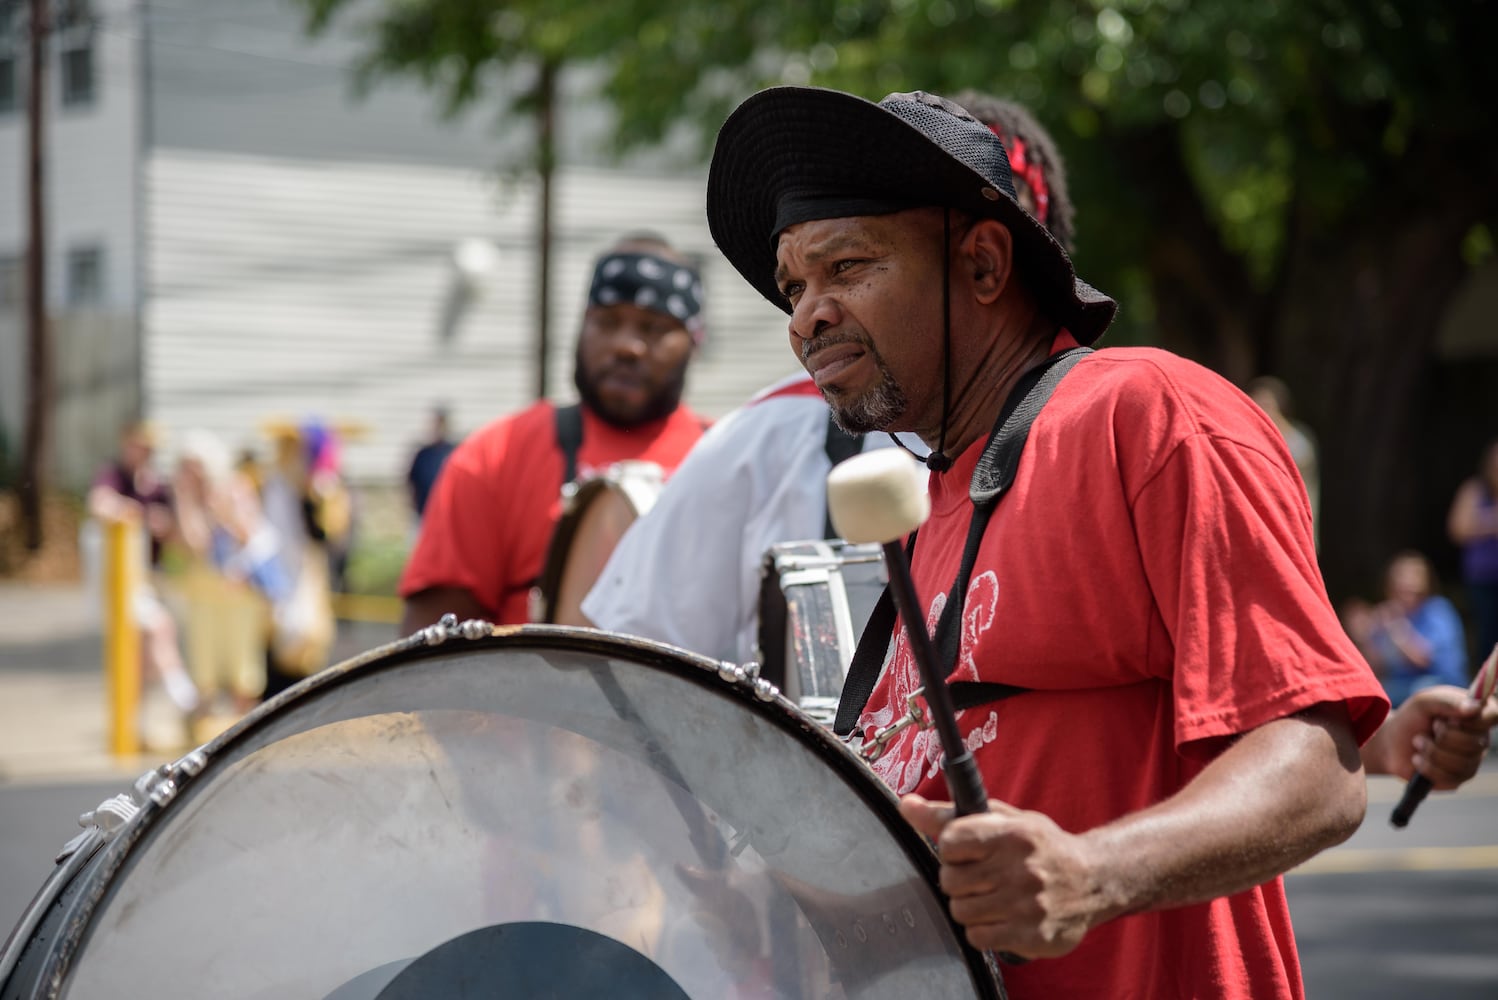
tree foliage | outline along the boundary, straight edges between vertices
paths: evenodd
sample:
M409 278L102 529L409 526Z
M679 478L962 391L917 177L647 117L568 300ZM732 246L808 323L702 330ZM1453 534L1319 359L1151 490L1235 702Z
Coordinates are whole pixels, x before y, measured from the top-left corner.
M362 72L416 74L440 93L448 109L490 100L524 110L527 95L495 92L491 70L544 61L592 64L602 69L601 94L617 111L616 147L653 142L681 121L699 125L706 146L734 104L759 87L782 82L835 86L875 99L890 91L976 89L1018 98L1052 129L1068 160L1078 224L1078 269L1124 303L1109 342L1156 341L1190 354L1239 381L1271 368L1287 376L1328 449L1344 448L1375 425L1386 429L1382 449L1407 446L1395 424L1420 404L1419 378L1445 304L1474 260L1491 253L1498 216L1498 141L1490 95L1498 92L1498 63L1487 50L1497 19L1494 0L849 0L767 4L759 0L519 0L379 0L365 24L370 44ZM1409 507L1389 501L1347 529L1324 532L1330 553L1361 573L1353 532L1392 536ZM345 10L370 10L359 0L303 0L315 30ZM1327 487L1328 512L1377 486L1359 468L1354 485Z
M1157 178L1161 184L1188 181L1197 206L1254 289L1271 289L1286 259L1287 231L1299 212L1305 225L1329 225L1366 208L1370 196L1428 198L1430 175L1406 168L1432 153L1466 161L1452 164L1477 176L1498 176L1490 103L1498 72L1485 50L1495 6L1486 0L1268 0L1250 5L1227 0L816 0L774 6L754 0L688 0L668 5L645 0L389 0L371 9L352 0L303 0L312 30L322 30L341 12L358 13L370 43L359 73L366 84L385 73L413 74L439 93L449 112L481 101L526 111L529 93L495 93L493 69L539 62L597 64L604 69L603 95L617 111L616 148L657 142L674 123L695 122L707 138L736 103L758 87L785 82L833 86L875 98L893 90L952 92L969 87L1018 97L1055 131L1070 158L1083 210L1083 249L1093 266L1113 271L1136 259L1151 230L1174 223L1140 193L1165 154L1179 159Z

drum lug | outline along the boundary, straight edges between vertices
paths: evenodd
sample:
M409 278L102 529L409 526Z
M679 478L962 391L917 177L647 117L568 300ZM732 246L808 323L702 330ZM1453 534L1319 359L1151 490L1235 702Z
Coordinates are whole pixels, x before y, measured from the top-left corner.
M120 793L106 800L93 810L80 816L79 826L97 828L107 839L139 813L141 807L130 794Z
M751 685L757 698L766 702L772 701L781 693L778 687L772 682L761 677L761 664L757 661L749 661L740 668L743 679Z
M118 794L104 801L94 809L80 816L78 824L86 829L67 843L57 857L59 862L75 853L96 835L107 841L119 830L135 818L148 801L160 807L168 804L181 789L181 779L196 776L207 766L207 756L201 749L195 749L176 761L145 773L135 780L131 792Z
M200 747L191 751L168 767L189 777L194 777L203 770L207 763L207 756Z
M883 729L865 737L856 749L856 753L868 763L872 764L882 756L891 741L903 730L912 726L922 729L931 729L933 725L922 703L925 688L918 688L906 697L907 713Z
M720 679L728 683L747 686L758 700L767 702L772 701L780 694L779 687L759 676L760 664L754 661L741 665L726 661L720 661L716 670Z
M158 806L165 806L174 798L179 790L176 773L172 765L166 765L139 776L135 783L136 798L142 802L149 801Z
M493 634L494 628L493 624L485 620L479 619L470 619L465 621L458 627L463 639L475 640L487 637Z
M491 622L481 619L470 619L460 622L455 614L447 613L435 624L419 630L415 635L428 646L438 646L450 640L461 638L473 640L484 638L494 634L494 627Z
M442 616L438 622L423 629L418 633L427 646L438 646L456 635L458 620L455 614L447 613Z

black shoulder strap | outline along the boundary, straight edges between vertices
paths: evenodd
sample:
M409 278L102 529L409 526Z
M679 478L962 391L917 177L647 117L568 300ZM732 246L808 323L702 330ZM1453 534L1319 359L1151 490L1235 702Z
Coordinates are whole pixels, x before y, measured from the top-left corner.
M852 730L864 708L880 675L897 619L897 613L890 588L886 585L871 612L858 641L841 690L833 728L835 735L846 737ZM912 532L908 538L904 550L907 564L913 555L918 532Z
M864 436L860 434L852 434L842 429L836 422L829 408L824 446L825 452L833 467L861 451L864 443ZM824 538L837 538L837 533L832 524L830 512L824 518Z
M566 406L557 406L554 411L556 440L563 456L564 466L563 484L572 483L577 477L577 456L582 443L583 431L582 409L580 402Z
M999 500L1013 483L1031 425L1065 374L1092 349L1080 346L1054 355L1026 374L1009 394L973 474L969 491L974 507L959 569L936 629L935 644L949 675L960 651L961 621L967 590L983 535ZM834 732L841 737L850 734L881 673L897 615L887 587L865 626L847 673L834 724ZM1016 686L984 682L959 682L951 685L954 706L960 710L1022 693L1025 689ZM908 561L914 549L914 534L905 554Z
M760 594L758 601L759 616L757 636L757 647L762 677L781 688L785 688L787 649L786 631L788 616L788 606L773 555L767 552L761 564Z

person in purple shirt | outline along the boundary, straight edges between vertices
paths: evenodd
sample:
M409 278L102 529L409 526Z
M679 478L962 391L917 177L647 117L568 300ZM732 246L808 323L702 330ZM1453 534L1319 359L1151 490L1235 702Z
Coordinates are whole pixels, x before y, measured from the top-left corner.
M163 545L175 533L176 525L170 490L151 465L156 443L153 429L145 422L134 422L122 431L117 456L98 471L86 499L90 516L102 523L127 521L141 525L149 541L149 566L133 597L132 610L142 641L142 667L148 677L153 673L160 678L171 701L185 716L198 708L198 693L186 669L180 649L176 624L149 577L159 567Z
M1477 474L1465 480L1455 493L1448 517L1448 535L1461 552L1462 576L1476 642L1474 652L1478 662L1484 660L1498 642L1498 438L1486 446Z

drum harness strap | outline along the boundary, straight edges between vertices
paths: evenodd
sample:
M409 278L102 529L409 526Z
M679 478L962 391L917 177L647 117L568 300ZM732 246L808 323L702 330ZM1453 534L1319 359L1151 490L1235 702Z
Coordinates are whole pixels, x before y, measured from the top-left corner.
M557 406L554 410L554 423L556 440L563 457L563 493L564 497L576 488L578 455L583 441L583 416L581 403L574 403L566 406ZM709 428L710 422L704 419L701 426L704 432Z
M1077 347L1052 355L1021 378L1007 398L973 474L968 491L973 508L959 569L936 627L934 642L949 677L956 665L961 643L961 623L967 590L984 533L998 503L1014 481L1031 425L1065 374L1092 349ZM834 723L835 734L846 739L852 732L876 684L886 659L897 616L891 594L887 586L874 608L863 631L848 670ZM1024 693L1028 688L1003 683L958 681L950 683L953 704L959 711ZM876 760L896 733L910 725L925 726L931 724L916 699L917 691L908 700L908 714L878 733L866 735L859 753L868 761ZM913 555L917 532L912 532L906 544L906 559Z
M583 440L583 429L582 408L580 402L565 406L559 406L554 409L554 416L556 440L563 457L563 486L564 494L569 484L573 484L577 475L577 457Z

